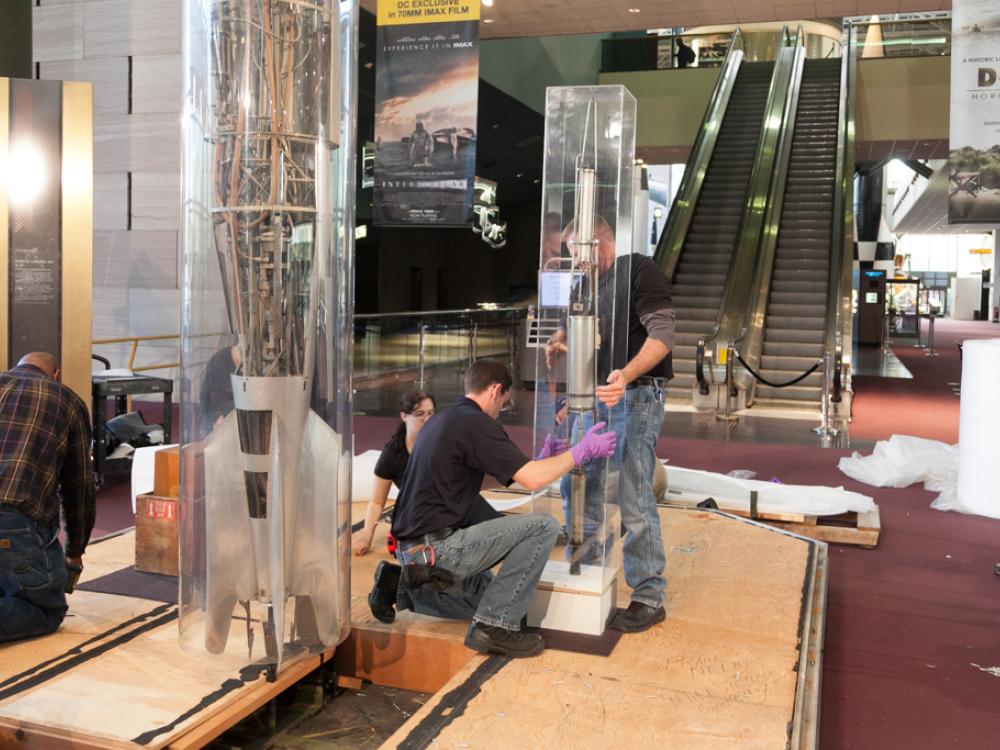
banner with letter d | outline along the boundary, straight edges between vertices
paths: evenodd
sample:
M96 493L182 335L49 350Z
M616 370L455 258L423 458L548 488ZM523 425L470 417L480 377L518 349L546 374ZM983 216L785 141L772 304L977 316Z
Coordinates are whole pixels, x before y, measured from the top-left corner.
M953 0L952 18L951 89L949 183L949 222L969 222L1000 223L1000 4L995 0Z

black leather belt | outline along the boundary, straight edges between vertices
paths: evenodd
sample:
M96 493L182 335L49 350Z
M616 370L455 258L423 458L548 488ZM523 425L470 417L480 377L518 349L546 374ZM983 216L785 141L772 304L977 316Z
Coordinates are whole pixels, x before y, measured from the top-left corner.
M667 388L668 383L668 379L664 377L641 376L633 381L629 386L651 386L662 390Z
M15 511L20 512L21 510L20 505L13 504L4 502L0 502L0 511Z
M398 545L404 551L412 547L421 545L430 546L451 536L457 529L450 527L446 527L439 530L427 533L421 536L396 540Z

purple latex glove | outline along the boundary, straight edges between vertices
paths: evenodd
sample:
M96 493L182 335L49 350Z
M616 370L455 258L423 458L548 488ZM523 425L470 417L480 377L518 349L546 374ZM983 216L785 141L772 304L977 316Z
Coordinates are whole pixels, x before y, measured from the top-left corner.
M616 444L616 434L612 431L601 433L599 432L606 427L606 422L599 422L589 429L584 437L577 443L571 447L570 451L575 464L579 465L591 459L609 457L614 453Z
M536 458L538 460L549 458L561 454L567 450L568 442L550 433L545 436L543 444Z

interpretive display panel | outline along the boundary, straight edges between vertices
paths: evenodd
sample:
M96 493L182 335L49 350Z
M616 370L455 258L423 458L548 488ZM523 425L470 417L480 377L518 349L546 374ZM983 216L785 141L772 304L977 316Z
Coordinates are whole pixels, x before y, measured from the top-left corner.
M216 653L243 651L249 660L277 667L293 655L337 645L349 630L349 574L351 425L350 350L355 161L353 156L357 10L355 2L278 0L188 0L184 20L182 391L180 626L182 642L191 649Z

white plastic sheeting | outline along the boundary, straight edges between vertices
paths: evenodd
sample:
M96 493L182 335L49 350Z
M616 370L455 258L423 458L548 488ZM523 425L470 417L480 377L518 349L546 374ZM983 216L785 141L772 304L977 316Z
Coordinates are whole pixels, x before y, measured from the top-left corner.
M939 441L909 436L894 435L887 441L877 441L871 456L863 456L857 452L840 460L839 469L848 476L860 482L879 487L905 487L922 480L927 490L942 491L950 488L953 496L957 474L958 460L958 448Z
M750 492L756 490L758 494L758 511L762 513L797 513L809 515L836 515L850 511L864 513L875 509L875 504L871 497L837 487L782 484L746 479L740 479L717 473L667 466L667 503L672 495L701 498L714 497L717 501L724 500L730 508L735 504L750 509Z

